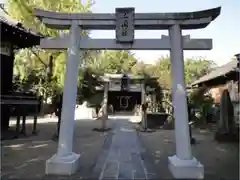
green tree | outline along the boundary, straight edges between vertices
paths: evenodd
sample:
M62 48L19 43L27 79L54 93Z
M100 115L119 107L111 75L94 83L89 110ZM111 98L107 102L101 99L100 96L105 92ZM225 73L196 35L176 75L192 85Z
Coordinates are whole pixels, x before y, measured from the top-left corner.
M171 89L172 84L171 71L171 66L170 57L166 56L167 57L163 57L159 58L154 66L150 68L148 72L151 73L149 74L155 77L158 77L158 83L161 84L162 88L169 89Z
M217 67L216 66L216 65L213 61L209 60L208 60L201 58L195 59L197 58L194 58L190 59L186 59L185 62L185 80L187 85L189 85L201 77L211 72L213 68Z
M66 67L66 51L52 51L43 50L37 47L26 49L20 51L16 53L14 72L15 76L17 76L20 81L30 84L26 89L30 88L43 90L42 93L44 92L46 97L52 93L46 91L48 90L56 92L50 88L57 88L57 91L62 91L65 75ZM49 37L58 37L62 33L68 33L68 31L61 31L47 28L39 19L35 17L34 13L34 9L38 8L50 11L75 13L80 12L90 12L90 9L94 2L90 0L83 4L78 0L63 0L59 1L51 0L9 0L7 8L8 14L14 19L22 23L24 26L42 34ZM49 63L49 58L53 56L53 77L51 82L47 81L47 70ZM36 79L33 81L35 82L27 80L30 76L31 74L32 80L34 75ZM83 55L86 60L89 55L88 52ZM87 35L90 33L85 31L84 30L83 35Z
M42 95L45 99L50 96L53 100L57 97L59 97L62 92L65 73L66 71L66 51L46 51L36 47L24 50L20 50L16 55L15 68L15 75L27 85L27 89L35 90L38 94ZM85 4L78 0L62 0L58 1L54 0L8 0L8 12L10 16L23 24L24 26L42 34L43 35L49 37L57 37L61 35L61 33L68 33L68 31L61 31L48 28L43 24L39 20L34 14L34 9L37 8L50 11L59 12L77 13L82 12L89 12L93 2L90 0ZM53 76L49 77L50 73L46 71L49 69L53 69ZM83 55L85 60L89 54L88 52ZM85 36L90 33L84 30L83 35ZM60 126L60 118L57 125ZM50 58L52 62L50 64Z
M190 58L192 59L187 59L184 61L185 75L185 81L186 85L189 85L199 78L209 73L212 69L212 68L216 67L216 64L212 61L201 58ZM166 56L167 57L163 57L159 58L156 64L152 66L149 66L146 70L149 74L153 76L158 77L158 82L164 86L169 89L171 89L172 85L171 65L171 62L170 57Z
M84 12L91 12L90 9L93 4L93 0L89 0L84 4L83 5L82 1L76 0L62 0L58 1L54 0L8 0L7 10L10 16L23 24L24 26L41 33L42 34L46 36L56 37L59 36L61 31L56 30L47 28L44 24L42 24L39 20L34 14L34 9L37 8L50 11L57 12L77 13Z
M95 62L93 64L89 64L90 67L102 73L120 73L131 72L131 68L136 64L137 60L134 56L130 51L102 51L93 62Z
M134 75L142 75L146 73L147 65L142 62L138 62L133 66L132 66L131 70Z
M90 68L87 67L80 71L79 82L80 85L78 89L79 100L82 101L87 100L93 96L95 93L96 95L96 89L95 87L100 85L99 78L99 76L93 72Z

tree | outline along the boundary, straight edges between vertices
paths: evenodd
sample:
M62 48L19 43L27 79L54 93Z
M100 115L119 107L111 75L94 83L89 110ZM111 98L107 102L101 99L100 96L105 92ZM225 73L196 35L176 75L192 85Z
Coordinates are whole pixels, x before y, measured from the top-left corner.
M202 58L191 58L184 60L185 76L185 81L186 85L189 85L199 78L209 73L216 65L213 61L204 59ZM171 62L170 57L166 56L167 57L163 57L159 58L156 64L152 66L149 66L146 70L149 74L153 76L158 77L158 82L163 86L168 89L171 89L172 85L171 66Z
M62 94L64 80L66 68L66 51L49 51L43 50L37 47L21 50L16 53L15 68L15 75L19 78L14 78L24 82L24 91L28 90L35 91L39 95L43 96L45 101L49 96L52 99ZM47 28L34 14L34 9L38 8L50 11L75 13L80 12L90 12L90 9L93 4L92 0L88 0L84 6L79 0L63 0L59 1L51 0L8 0L8 14L14 19L22 23L26 27L31 29L45 36L50 37L58 37L62 32L67 33L69 31L61 31ZM49 69L53 69L53 77L49 77L48 66L52 67ZM82 35L86 36L90 33L84 30ZM88 54L86 52L83 57L86 59ZM58 123L59 125L60 119L59 117ZM50 63L49 65L50 58L52 58Z
M149 67L148 72L151 76L158 77L158 82L161 86L162 88L167 89L171 89L172 84L171 73L171 66L170 57L166 56L167 57L162 57L158 59L157 63L151 67Z
M84 68L81 72L80 70L80 74L79 83L80 85L78 89L78 93L80 101L88 100L90 98L95 94L96 94L96 86L100 85L100 82L98 80L98 75L95 74L91 69L87 67L88 68Z
M205 125L207 122L207 115L209 115L212 109L213 99L209 93L208 92L208 88L206 87L200 87L202 88L195 89L191 92L189 93L188 98L188 103L194 108L198 108L200 111L200 117L199 117L201 121L199 122L204 122ZM195 119L195 114L194 117Z
M97 70L98 72L105 73L120 73L131 72L131 68L136 64L137 60L134 56L130 51L102 51L97 57L97 58L92 61L94 63L89 63L89 67L90 67L95 71Z
M39 89L44 90L45 96L46 97L52 94L46 91L52 88L56 88L62 91L65 75L66 67L66 51L49 51L43 50L37 47L26 49L20 51L16 53L14 72L15 76L19 77L18 79L22 81L26 81L30 84L29 88ZM38 8L50 11L75 13L78 12L90 12L90 9L94 2L90 0L83 5L80 0L63 0L59 1L51 0L33 0L35 1L27 0L9 0L8 3L7 10L10 16L23 24L24 26L42 34L43 35L53 37L58 37L63 31L56 30L47 28L45 25L40 22L38 18L35 17L34 13L34 8ZM49 63L49 58L53 56L53 77L51 82L47 80L47 70ZM34 76L35 73L35 78L34 82L26 79ZM90 33L85 31L84 30L83 35L87 35ZM84 58L87 59L86 55L89 53L84 54ZM64 33L68 33L68 31L64 31ZM57 92L54 89L53 92Z
M211 72L213 68L217 67L216 66L216 65L213 61L209 60L208 60L201 58L195 59L197 58L194 58L190 59L186 59L185 62L185 81L187 85L189 85L201 77Z
M147 65L142 62L138 62L133 66L132 66L131 70L134 75L144 75L142 74L146 73Z
M61 31L56 30L47 28L44 24L43 25L35 15L34 17L34 9L37 8L50 11L59 12L77 13L82 12L91 12L90 9L93 5L93 1L92 0L88 0L84 5L81 1L77 0L63 0L59 1L51 0L33 0L35 1L29 0L8 0L8 6L7 10L11 17L22 23L24 26L41 33L42 34L46 36L55 37L59 36ZM84 31L85 35L88 33Z

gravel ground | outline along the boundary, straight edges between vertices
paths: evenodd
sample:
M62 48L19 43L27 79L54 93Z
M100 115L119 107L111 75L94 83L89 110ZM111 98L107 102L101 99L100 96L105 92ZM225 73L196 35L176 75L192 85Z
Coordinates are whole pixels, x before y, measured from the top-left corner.
M15 178L24 179L28 179L39 178L45 177L45 161L49 158L56 153L57 142L53 141L52 138L56 128L56 122L49 121L45 123L43 122L38 125L39 134L36 136L32 136L24 137L12 140L6 140L1 142L1 173L2 179ZM92 131L92 129L100 127L100 121L76 121L75 132L74 136L73 151L81 154L81 158L80 163L81 166L79 172L75 176L79 178L86 177L90 174L93 167L94 166L99 153L101 150L108 132L100 132ZM32 129L32 125L27 123L27 131L29 135ZM109 120L108 125L110 128L113 124L113 121Z
M205 171L205 178L210 180L215 179L223 179L230 180L239 179L239 145L230 143L218 143L215 141L213 141L213 134L207 131L199 130L193 130L193 137L195 137L197 141L197 144L192 146L192 151L194 156L204 165ZM162 179L171 179L172 177L169 171L167 166L168 162L167 157L175 154L175 146L174 131L170 130L157 130L156 132L150 133L139 132L139 136L147 151L151 156L160 174Z
M74 175L70 177L62 177L50 176L46 177L44 172L46 160L56 153L57 143L51 139L56 128L56 124L55 120L43 120L37 126L40 131L38 135L19 138L14 140L6 140L1 142L1 173L2 179L16 178L23 179L70 179L93 178L93 170L103 149L103 145L106 144L106 137L110 137L111 131L103 133L102 132L92 131L92 129L100 127L100 121L76 121L73 148L74 152L81 154L80 166L79 171ZM239 179L239 151L238 144L222 144L213 141L213 134L207 131L193 130L193 136L197 139L197 144L192 147L193 155L205 166L205 179ZM174 130L157 130L156 132L148 133L138 132L140 142L145 149L150 161L154 164L156 170L162 179L172 179L172 177L168 170L168 164L167 157L175 154ZM113 128L116 123L117 118L111 117L113 119L108 121L108 127ZM29 124L27 124L27 133L30 134L32 129L32 125L29 119Z

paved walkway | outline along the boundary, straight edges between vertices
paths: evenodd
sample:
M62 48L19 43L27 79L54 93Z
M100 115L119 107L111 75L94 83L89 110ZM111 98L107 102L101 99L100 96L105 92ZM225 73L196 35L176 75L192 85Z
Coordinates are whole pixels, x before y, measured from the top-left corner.
M175 154L175 135L173 130L158 130L154 133L136 132L133 125L127 121L133 116L114 115L116 116L110 116L110 120L107 122L107 126L113 130L104 133L95 131L91 131L95 128L101 127L101 121L76 121L74 136L73 151L81 155L79 172L71 176L45 176L45 161L51 157L56 152L57 142L51 140L53 134L56 130L56 122L52 119L43 119L41 123L37 125L39 132L37 136L31 136L32 124L26 124L26 130L30 136L22 137L12 140L6 140L1 142L1 179L39 179L52 180L57 179L61 180L68 179L97 179L101 180L108 179L173 179L168 169L168 157ZM193 155L204 165L205 171L205 179L239 179L239 148L238 144L226 143L219 143L213 140L214 134L211 132L195 129L193 135L197 141L196 145L192 146ZM15 129L14 125L12 128Z
M2 157L2 179L7 179L11 178L16 179L44 179L48 180L53 179L97 179L101 180L108 179L159 179L156 173L156 166L152 158L142 145L134 125L128 121L132 116L117 115L108 117L111 119L107 122L107 126L113 130L104 133L93 131L91 130L101 126L101 121L76 121L74 136L73 151L81 154L80 167L78 172L71 176L45 176L45 161L56 152L57 143L51 140L52 135L56 128L56 122L51 122L55 119L44 119L38 126L39 134L36 136L23 137L18 139L3 141L1 145ZM32 124L27 124L27 132L31 132Z
M56 153L57 149L57 142L52 140L53 135L56 130L56 122L48 122L46 123L42 123L37 126L39 133L35 136L31 135L32 124L27 124L26 128L28 136L21 136L17 139L10 140L6 140L1 142L1 156L2 154L1 163L1 179L43 179L47 180L62 179L89 179L89 176L91 176L93 168L98 160L98 155L102 152L102 148L106 139L108 138L108 132L101 132L93 131L94 127L95 128L101 127L101 121L76 121L74 135L73 151L77 153L81 154L80 167L78 172L71 176L49 176L51 177L45 175L45 163L52 155ZM113 121L109 121L107 124L109 128L112 128ZM15 129L14 125L12 128Z
M94 171L100 170L100 175L98 179L100 180L105 179L152 179L156 174L148 170L154 171L150 164L151 164L147 157L145 155L145 151L139 142L137 133L132 124L130 124L127 119L117 119L114 128L112 137L110 142L106 144L105 151L99 156L101 157L97 163Z

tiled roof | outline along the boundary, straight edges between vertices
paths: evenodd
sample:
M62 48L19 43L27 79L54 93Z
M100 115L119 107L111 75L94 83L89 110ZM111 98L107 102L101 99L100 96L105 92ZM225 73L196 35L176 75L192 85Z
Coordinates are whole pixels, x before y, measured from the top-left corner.
M23 25L17 21L12 19L7 16L0 16L0 23L4 23L8 25L18 29L26 33L31 34L35 36L44 37L39 33L37 33L27 28L23 27Z
M114 79L121 79L122 78L124 74L113 74L105 73L104 76L105 78ZM125 73L126 76L131 79L144 79L144 76L142 75L136 75L129 73ZM152 77L150 78L154 79L157 77Z
M208 81L214 79L218 77L223 76L233 71L237 71L236 70L238 63L238 61L237 60L233 60L228 63L224 65L217 68L208 74L204 76L203 76L199 79L190 85L192 86Z

